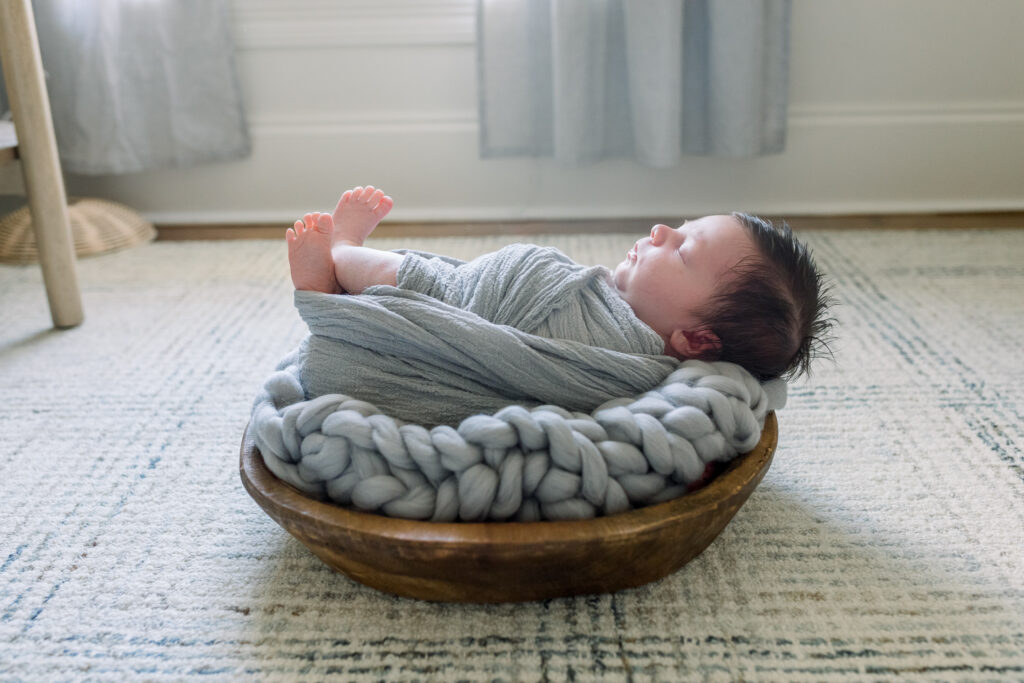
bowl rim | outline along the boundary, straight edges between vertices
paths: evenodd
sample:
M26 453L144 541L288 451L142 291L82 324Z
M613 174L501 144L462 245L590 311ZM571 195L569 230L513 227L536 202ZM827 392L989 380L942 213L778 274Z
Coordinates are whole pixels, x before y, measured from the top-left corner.
M344 529L348 533L400 542L415 542L428 544L512 548L574 542L591 538L607 542L620 538L625 541L637 535L656 532L665 527L677 525L719 506L732 504L737 493L755 488L768 470L777 444L778 428L776 414L772 410L766 416L760 440L752 450L737 457L707 485L693 492L672 500L612 515L580 520L562 521L544 521L439 522L405 519L354 510L310 497L275 476L267 467L246 426L241 443L239 468L244 487L265 511L287 512L327 529Z

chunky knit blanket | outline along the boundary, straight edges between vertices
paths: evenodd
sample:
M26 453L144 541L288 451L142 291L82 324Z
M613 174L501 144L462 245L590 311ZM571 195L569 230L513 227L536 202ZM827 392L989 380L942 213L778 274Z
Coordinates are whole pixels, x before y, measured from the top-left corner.
M425 294L392 287L376 287L357 297L296 291L296 306L312 332L266 381L254 404L250 430L267 466L278 477L311 496L390 516L441 521L577 519L611 514L681 496L714 463L727 461L757 444L767 412L783 406L787 387L780 379L763 385L734 363L677 362L665 356L631 354L562 339L549 339L496 323Z

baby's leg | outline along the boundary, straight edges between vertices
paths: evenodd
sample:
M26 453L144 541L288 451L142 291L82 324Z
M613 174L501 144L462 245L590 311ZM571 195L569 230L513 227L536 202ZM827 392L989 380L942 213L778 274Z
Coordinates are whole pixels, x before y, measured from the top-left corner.
M334 294L343 292L335 276L335 265L332 258L331 249L333 231L334 227L332 217L325 213L312 213L305 215L302 221L296 221L293 228L287 230L286 237L292 281L296 289Z
M365 186L346 191L340 198L333 215L334 225L333 241L357 246L361 246L367 237L392 208L393 200L382 191L371 186Z

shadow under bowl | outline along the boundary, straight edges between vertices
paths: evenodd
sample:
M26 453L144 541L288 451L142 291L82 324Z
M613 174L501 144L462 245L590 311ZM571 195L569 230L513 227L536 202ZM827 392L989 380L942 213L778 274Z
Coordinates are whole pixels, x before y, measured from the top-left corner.
M768 414L759 443L749 452L736 458L704 488L670 501L606 517L574 521L447 523L407 520L360 512L312 499L271 474L247 430L241 443L240 474L245 488L263 510L330 567L363 584L388 593L425 600L455 602L516 602L574 595L612 592L649 583L671 574L701 553L723 530L768 471L777 442L778 426L774 412Z

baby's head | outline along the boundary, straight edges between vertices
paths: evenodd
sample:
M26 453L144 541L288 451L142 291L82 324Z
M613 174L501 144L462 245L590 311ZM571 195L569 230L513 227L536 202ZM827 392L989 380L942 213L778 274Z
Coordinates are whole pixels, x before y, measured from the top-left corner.
M762 380L783 376L792 377L808 372L810 361L824 344L831 325L826 313L830 302L822 278L805 246L798 242L787 226L776 227L764 219L740 213L710 216L687 222L675 229L660 224L653 227L650 236L639 240L613 272L613 284L637 316L665 339L666 353L684 359L722 360L737 363Z

